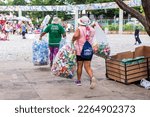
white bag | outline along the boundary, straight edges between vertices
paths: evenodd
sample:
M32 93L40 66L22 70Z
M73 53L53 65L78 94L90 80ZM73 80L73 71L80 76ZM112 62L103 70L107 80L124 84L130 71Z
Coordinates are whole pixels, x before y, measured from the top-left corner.
M107 40L107 36L106 35L102 29L96 21L95 23L95 28L94 26L95 32L95 34L93 38L93 43L101 44L100 43L108 44Z
M48 16L47 14L42 22L41 26L44 27L49 23L50 18L49 14Z
M66 45L65 45L60 49L56 55L55 60L54 58L54 62L52 66L51 70L54 75L63 77L67 78L71 78L75 75L76 71L76 58L75 49L73 45L71 44L73 43L67 42Z
M140 81L140 85L146 89L150 89L150 81L145 80L147 79L143 79Z
M61 49L66 43L66 39L64 38L62 38L59 45L59 49Z
M92 44L94 51L97 51L95 53L96 55L101 57L106 58L110 55L110 49L109 45L107 41L107 36L106 35L97 22L95 22L95 28L94 26L95 32L95 34L93 38L93 44Z

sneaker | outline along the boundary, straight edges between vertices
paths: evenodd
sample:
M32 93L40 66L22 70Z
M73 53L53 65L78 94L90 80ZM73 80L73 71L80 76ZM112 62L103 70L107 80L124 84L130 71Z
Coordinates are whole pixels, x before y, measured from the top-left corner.
M93 76L90 82L90 89L94 89L96 85L96 78L94 77Z
M23 37L23 39L26 39L26 37Z
M139 45L141 44L143 43L139 43Z
M81 86L81 82L82 81L79 80L75 81L75 82L77 86Z

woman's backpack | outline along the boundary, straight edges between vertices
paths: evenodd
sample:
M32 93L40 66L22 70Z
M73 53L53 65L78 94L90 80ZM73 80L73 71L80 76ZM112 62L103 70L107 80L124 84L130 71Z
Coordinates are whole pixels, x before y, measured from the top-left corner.
M87 59L91 59L93 55L93 50L92 46L89 42L88 39L89 41L89 36L90 32L88 31L90 31L89 27L86 27L86 35L85 36L86 40L83 46L81 53L81 57Z

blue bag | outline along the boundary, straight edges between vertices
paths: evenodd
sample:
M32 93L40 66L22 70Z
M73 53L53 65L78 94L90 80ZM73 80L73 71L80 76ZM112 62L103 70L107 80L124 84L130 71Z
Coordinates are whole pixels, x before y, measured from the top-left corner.
M81 57L85 59L91 59L93 55L93 49L90 43L86 40L86 41L83 46L81 53Z
M94 52L93 51L92 45L89 43L87 35L89 34L86 29L86 34L84 34L85 36L86 40L83 46L81 53L81 57L85 59L91 59L93 55ZM82 32L84 33L84 31Z
M32 47L33 55L33 63L36 67L38 65L39 66L43 65L47 65L49 60L48 57L49 59L48 55L49 53L48 46L48 42L47 41L43 39L43 40L38 41L40 40L35 40L33 43Z

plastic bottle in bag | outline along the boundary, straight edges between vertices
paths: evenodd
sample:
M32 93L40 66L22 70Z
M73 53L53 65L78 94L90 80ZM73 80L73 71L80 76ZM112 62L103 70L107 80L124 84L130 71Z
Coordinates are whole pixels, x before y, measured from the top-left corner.
M105 58L109 57L110 53L110 47L107 41L107 36L106 35L97 22L95 22L95 28L94 26L95 32L95 34L93 38L93 44L92 45L94 49L95 52L96 50L96 53L94 53L98 56Z
M75 75L76 71L76 57L74 47L70 44L72 43L66 43L58 52L56 56L53 64L51 70L54 75L67 78L71 78Z
M33 64L36 65L47 65L49 60L48 57L49 52L48 48L48 44L46 40L43 39L43 40L38 41L40 40L37 41L37 40L33 42L32 48L33 52Z
M59 46L59 50L60 49L66 44L66 39L62 38L64 39L61 39Z

